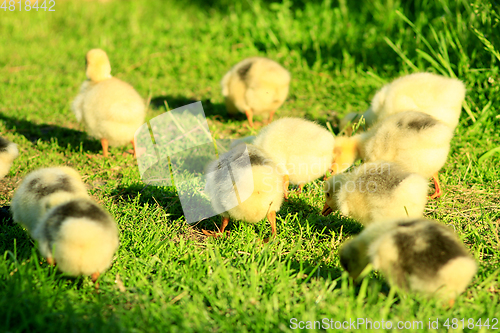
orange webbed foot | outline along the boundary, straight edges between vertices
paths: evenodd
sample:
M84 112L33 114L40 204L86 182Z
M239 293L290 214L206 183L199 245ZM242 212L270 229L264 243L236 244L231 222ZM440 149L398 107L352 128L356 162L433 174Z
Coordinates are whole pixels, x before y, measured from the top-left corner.
M202 232L208 237L218 237L225 234L225 230L229 222L229 217L222 217L221 227L220 227L218 232L211 231L203 229ZM230 232L226 232L228 235L229 233Z

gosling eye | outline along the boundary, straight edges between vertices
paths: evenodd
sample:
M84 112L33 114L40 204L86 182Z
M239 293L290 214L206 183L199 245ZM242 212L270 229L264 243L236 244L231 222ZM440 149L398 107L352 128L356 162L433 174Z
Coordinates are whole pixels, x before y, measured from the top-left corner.
M330 198L330 193L327 192L326 195L327 198Z

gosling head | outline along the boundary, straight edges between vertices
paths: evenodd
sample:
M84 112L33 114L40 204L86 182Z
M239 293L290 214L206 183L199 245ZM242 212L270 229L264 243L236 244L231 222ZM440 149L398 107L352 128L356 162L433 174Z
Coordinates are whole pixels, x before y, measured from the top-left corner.
M86 74L87 78L94 82L99 82L109 78L111 78L111 68L109 60L106 52L100 49L93 49L88 51L86 55Z
M322 211L322 215L325 216L329 215L333 211L339 209L337 199L337 194L344 182L346 177L345 175L337 175L331 177L324 182L325 204Z
M367 254L367 244L359 236L345 243L341 248L339 252L340 262L343 268L349 273L351 278L357 279L358 277L368 264L370 260Z

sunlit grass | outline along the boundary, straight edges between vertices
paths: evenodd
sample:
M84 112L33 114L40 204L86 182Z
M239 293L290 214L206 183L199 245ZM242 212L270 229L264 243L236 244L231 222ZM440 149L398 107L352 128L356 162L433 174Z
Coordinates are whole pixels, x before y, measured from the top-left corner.
M0 330L14 332L109 331L289 331L292 317L302 321L365 319L400 321L422 321L426 332L429 319L464 318L492 318L500 314L499 250L500 187L499 118L500 98L498 8L486 1L331 1L231 2L223 0L179 2L134 0L130 1L56 1L55 12L0 11L0 133L19 145L21 153L8 176L0 182L1 219L0 246ZM69 109L71 102L84 78L84 54L96 46L108 51L113 75L134 85L144 98L151 96L148 120L166 111L164 100L172 109L198 100L202 101L212 134L218 139L236 138L256 133L247 127L244 118L228 119L220 89L220 79L231 66L246 56L261 55L277 60L292 72L292 82L289 97L276 117L291 115L313 119L337 131L335 117L367 108L376 90L396 77L417 71L429 71L463 79L467 88L466 102L447 162L441 173L445 196L426 205L426 216L452 225L480 264L477 276L452 309L444 307L435 300L392 292L378 273L370 273L360 286L353 285L342 271L337 253L340 244L363 229L357 222L334 213L326 218L319 214L323 204L321 180L306 185L303 195L293 194L278 214L278 238L267 245L259 241L270 234L266 220L254 225L230 222L230 238L204 239L199 228L215 228L216 216L194 227L186 225L175 187L147 187L141 182L135 159L122 153L128 148L112 148L110 159L101 159L99 142L87 137ZM25 231L13 223L7 211L14 190L24 175L37 168L63 164L72 166L80 172L93 197L110 211L120 226L121 244L111 269L100 278L100 289L96 290L88 277L68 278L46 263Z

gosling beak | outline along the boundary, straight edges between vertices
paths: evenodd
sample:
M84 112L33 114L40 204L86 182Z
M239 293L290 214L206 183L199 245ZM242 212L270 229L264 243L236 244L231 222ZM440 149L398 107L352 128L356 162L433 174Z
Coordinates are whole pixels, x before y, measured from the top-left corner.
M325 203L325 204L322 211L322 215L325 216L326 216L333 212L332 208L329 207L327 203Z

